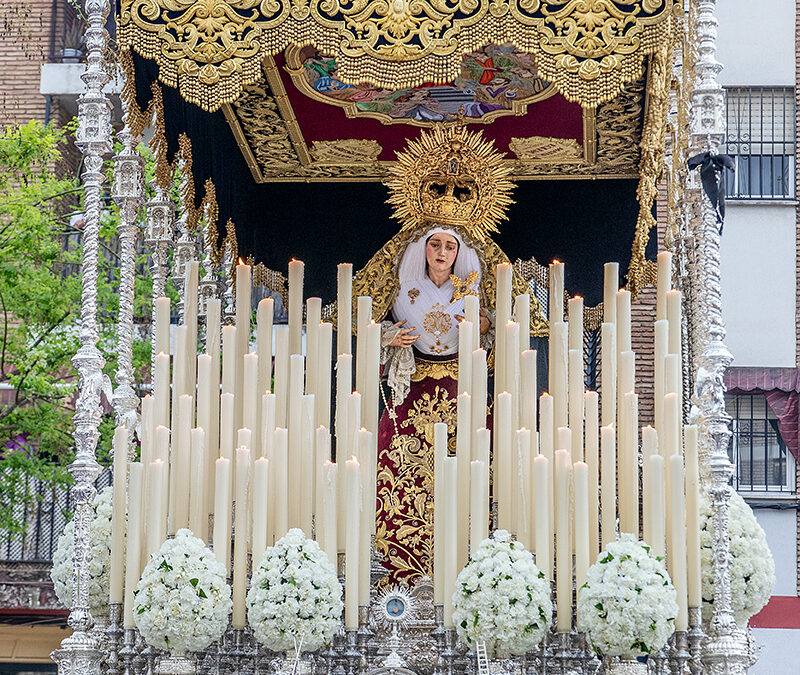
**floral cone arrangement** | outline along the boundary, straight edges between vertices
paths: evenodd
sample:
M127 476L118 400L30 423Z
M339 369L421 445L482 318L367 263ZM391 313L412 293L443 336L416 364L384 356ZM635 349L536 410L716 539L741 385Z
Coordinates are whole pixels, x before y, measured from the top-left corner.
M113 488L109 486L96 495L93 504L93 514L89 529L90 539L90 550L88 556L89 574L88 601L92 614L96 617L108 614L112 531L112 498ZM55 592L60 602L68 609L72 609L74 534L74 523L70 521L59 538L54 556L51 572Z
M763 530L757 521L751 509L737 493L729 488L729 528L731 562L730 566L732 607L737 625L745 627L749 619L763 608L769 600L775 581L775 565ZM714 573L712 559L712 533L713 529L711 503L706 493L701 492L700 508L701 570L703 603L703 619L708 622L712 617L714 604Z
M265 552L264 557L252 576L250 589L247 595L248 621L257 640L274 651L300 650L315 651L330 641L340 625L342 610L342 589L332 564L316 542L305 537L302 530L294 528Z
M523 655L538 644L548 630L552 615L552 603L550 597L550 587L543 574L536 566L532 554L520 543L513 540L506 530L496 530L493 537L484 540L457 578L453 601L454 609L453 618L459 638L473 649L481 642L485 642L488 656L495 658L505 658L511 655Z
M580 588L577 609L578 629L585 632L590 643L597 653L607 657L616 656L631 659L649 654L662 648L674 631L674 620L678 612L677 595L661 558L653 555L647 545L628 534L623 534L620 539L609 544L588 571L586 583Z
M174 539L165 540L158 552L151 556L136 587L133 613L136 626L148 644L177 654L202 650L221 637L228 625L228 617L232 607L231 590L226 581L225 566L218 562L202 540L194 536L189 529L180 529Z

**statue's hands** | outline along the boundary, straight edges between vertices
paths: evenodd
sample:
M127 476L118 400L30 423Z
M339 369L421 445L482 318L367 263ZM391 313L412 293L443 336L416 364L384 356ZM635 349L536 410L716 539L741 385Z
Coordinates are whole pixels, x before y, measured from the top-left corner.
M419 339L420 335L410 335L411 331L415 330L416 327L402 328L407 320L403 320L394 324L394 325L400 329L392 341L387 345L391 347L409 347Z
M479 331L481 335L487 334L490 328L490 324L487 313L481 308L479 311ZM456 314L455 317L459 323L465 320L465 316Z

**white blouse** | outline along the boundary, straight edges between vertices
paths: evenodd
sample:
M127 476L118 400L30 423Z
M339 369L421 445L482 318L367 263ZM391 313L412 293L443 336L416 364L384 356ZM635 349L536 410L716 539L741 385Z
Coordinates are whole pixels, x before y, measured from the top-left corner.
M415 327L411 334L420 336L413 346L423 354L438 355L452 355L458 352L458 320L455 316L464 316L464 298L453 301L455 290L453 283L449 279L439 288L431 279L426 277L403 285L393 306L392 311L395 323L406 319L405 328Z

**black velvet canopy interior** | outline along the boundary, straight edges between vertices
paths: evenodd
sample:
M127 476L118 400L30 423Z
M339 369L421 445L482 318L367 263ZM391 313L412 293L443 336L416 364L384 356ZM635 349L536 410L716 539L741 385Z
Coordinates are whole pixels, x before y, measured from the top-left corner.
M235 224L239 255L285 273L290 258L306 261L305 295L322 297L325 302L335 299L336 263L352 262L357 270L399 229L386 202L387 189L378 182L296 182L256 184L222 111L209 113L183 100L177 90L162 85L169 161L177 154L179 134L186 133L191 141L196 204L200 205L206 180L210 178L215 185L219 214L219 234L222 239L228 218ZM588 306L602 301L602 264L607 261L619 261L622 272L628 268L637 217L636 180L603 179L599 180L531 180L518 183L508 218L495 238L511 260L535 258L544 265L556 258L566 263L566 285L569 292L583 295ZM150 102L158 71L155 63L134 55L137 105L144 111ZM651 237L646 257L655 258L656 249L655 237ZM484 134L491 137L491 124L482 127Z

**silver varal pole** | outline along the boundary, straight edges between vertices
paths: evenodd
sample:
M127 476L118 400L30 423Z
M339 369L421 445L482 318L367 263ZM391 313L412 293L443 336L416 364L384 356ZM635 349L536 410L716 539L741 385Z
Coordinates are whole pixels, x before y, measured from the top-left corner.
M80 347L72 362L79 373L79 393L76 405L75 430L76 458L69 468L75 482L73 597L68 623L73 632L53 654L61 674L90 675L100 672L100 647L97 636L90 634L93 622L88 603L89 561L89 530L93 502L96 492L93 482L99 471L95 453L101 416L100 397L104 360L97 346L98 334L96 321L99 235L99 223L101 208L101 188L103 181L103 155L111 151L111 104L103 90L109 79L104 62L107 34L104 26L109 10L109 0L86 0L84 9L86 20L87 67L82 77L87 89L78 99L78 129L75 142L83 154L84 170L82 176L85 192L85 225L83 237L81 323L79 332Z
M692 418L700 426L701 478L712 502L712 553L715 583L714 615L703 648L702 660L709 674L745 674L750 663L745 636L736 626L731 602L730 555L728 523L729 482L734 470L728 456L731 420L725 409L724 372L733 359L724 343L725 331L722 314L720 278L720 231L715 211L702 189L698 170L688 176L687 194L690 211L690 227L695 239L695 268L699 318L693 340L697 361ZM691 122L690 155L706 152L716 154L725 134L723 90L717 79L722 66L716 59L716 39L717 35L716 0L698 0L694 15L698 53L691 96Z

